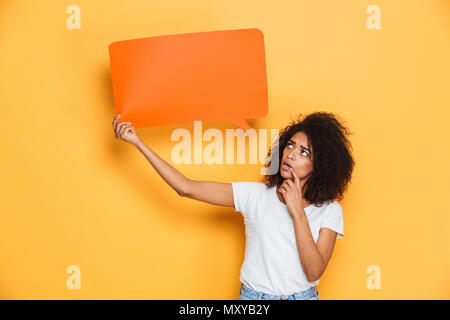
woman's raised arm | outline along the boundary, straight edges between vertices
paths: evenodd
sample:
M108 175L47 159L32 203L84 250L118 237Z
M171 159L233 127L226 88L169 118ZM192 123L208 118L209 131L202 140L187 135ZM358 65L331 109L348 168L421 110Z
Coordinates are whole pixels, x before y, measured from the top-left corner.
M188 185L187 192L184 196L197 200L221 206L227 206L232 207L234 206L233 191L231 183L226 183L207 181L201 181L189 180Z
M143 154L153 167L164 180L168 184L181 196L188 197L197 200L221 206L234 206L233 193L231 183L226 183L206 181L198 181L189 179L161 158L146 145L136 132L129 122L117 122L121 115L114 117L113 124L116 138L120 139L136 146Z

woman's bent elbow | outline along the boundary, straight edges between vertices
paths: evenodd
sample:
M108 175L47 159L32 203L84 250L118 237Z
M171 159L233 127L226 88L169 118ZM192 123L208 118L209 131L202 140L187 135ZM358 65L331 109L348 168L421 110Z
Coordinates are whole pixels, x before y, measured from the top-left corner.
M318 272L314 273L306 273L306 277L309 282L313 282L319 280L322 274L322 272Z

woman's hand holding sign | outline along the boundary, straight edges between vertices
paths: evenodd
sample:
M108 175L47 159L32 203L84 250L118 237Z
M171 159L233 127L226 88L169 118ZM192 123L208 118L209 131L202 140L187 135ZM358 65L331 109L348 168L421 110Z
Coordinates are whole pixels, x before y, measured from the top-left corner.
M141 139L131 124L131 122L121 122L117 123L117 121L121 116L119 113L114 119L112 124L115 132L115 137L136 146L141 142Z

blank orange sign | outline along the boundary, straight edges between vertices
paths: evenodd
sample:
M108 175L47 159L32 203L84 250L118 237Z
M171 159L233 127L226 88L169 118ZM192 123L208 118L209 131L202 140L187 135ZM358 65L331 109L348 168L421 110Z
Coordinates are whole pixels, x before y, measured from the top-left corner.
M131 121L135 128L186 123L196 120L210 121L215 120L228 120L245 129L250 128L244 119L264 117L268 111L265 57L263 33L257 28L247 29L205 32L160 36L112 42L109 46L110 63L116 112L122 115L119 121Z

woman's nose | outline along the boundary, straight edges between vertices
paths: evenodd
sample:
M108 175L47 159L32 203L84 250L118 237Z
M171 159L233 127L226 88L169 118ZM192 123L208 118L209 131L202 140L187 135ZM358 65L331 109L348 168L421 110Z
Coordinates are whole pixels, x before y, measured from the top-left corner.
M288 153L288 158L291 160L295 160L295 150L293 150Z

